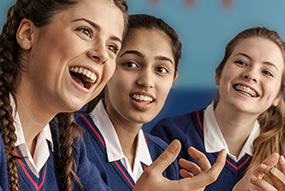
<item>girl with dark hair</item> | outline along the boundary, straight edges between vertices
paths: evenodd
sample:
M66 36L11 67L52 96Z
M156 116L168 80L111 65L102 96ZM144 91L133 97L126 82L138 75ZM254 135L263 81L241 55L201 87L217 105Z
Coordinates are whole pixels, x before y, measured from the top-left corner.
M230 41L226 48L224 57L221 63L216 70L216 75L215 82L219 87L219 100L215 100L206 109L182 115L161 120L152 130L151 134L161 137L168 143L175 139L182 141L183 148L180 154L181 157L190 160L194 161L187 153L187 147L192 146L203 152L213 164L216 160L217 155L220 149L226 149L228 154L226 164L224 169L216 182L206 187L206 190L219 190L230 191L246 172L250 173L259 169L259 165L265 160L265 162L272 161L266 165L274 166L278 160L281 166L285 164L284 157L271 156L272 153L278 153L283 156L285 152L284 121L284 87L285 83L284 60L284 45L283 41L276 32L265 28L261 28L257 27L248 29L243 31ZM241 190L245 190L245 184L240 184ZM256 186L250 183L250 187L256 189ZM280 169L284 172L283 168Z
M1 137L0 190L70 190L74 187L89 190L106 190L105 186L98 177L98 172L90 170L92 165L88 161L84 153L78 127L73 121L73 113L68 113L78 110L85 104L99 94L113 73L115 66L115 60L123 39L124 27L127 23L127 6L124 0L18 0L8 11L7 20L0 36L0 120ZM94 177L94 181L90 182L90 177Z
M141 15L130 15L128 21L128 28L125 39L117 59L117 65L114 74L102 93L87 105L87 114L82 115L76 120L85 130L84 139L87 149L87 154L91 162L93 162L98 169L103 180L114 190L132 190L134 186L146 167L150 165L166 149L167 144L159 138L143 132L142 128L143 124L152 120L161 110L166 100L168 94L177 76L177 71L178 61L181 56L181 44L174 29L172 28L161 19L148 15ZM176 160L163 173L164 177L173 180L179 179L179 168ZM190 152L195 152L192 147ZM207 184L201 184L201 188ZM179 190L178 186L173 190ZM188 189L192 190L190 186Z

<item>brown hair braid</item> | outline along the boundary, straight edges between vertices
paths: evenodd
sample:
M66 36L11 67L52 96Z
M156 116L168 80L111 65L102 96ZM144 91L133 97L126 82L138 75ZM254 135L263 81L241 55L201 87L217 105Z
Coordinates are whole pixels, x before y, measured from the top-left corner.
M62 179L64 190L72 191L72 178L73 178L81 185L79 178L76 175L76 164L74 159L72 155L73 151L72 143L77 136L79 132L80 129L78 125L74 123L74 118L72 113L61 113L57 115L58 122L59 130L60 134L59 138L60 146L60 159L59 164L62 169L61 171L63 172L60 177L61 181Z
M276 152L284 156L285 152L285 130L284 125L285 115L284 106L284 102L285 74L285 66L284 68L281 81L279 94L281 98L277 106L272 106L259 116L258 119L260 126L261 131L259 136L254 140L253 145L253 157L251 162L247 170L249 172L256 168L266 158L271 154ZM269 40L275 43L280 49L282 53L284 64L285 62L285 48L284 43L276 31L270 30L264 27L259 27L255 28L252 28L242 31L227 44L224 57L222 61L216 70L216 74L219 78L221 76L223 69L228 59L231 55L235 48L241 40L252 37L258 37Z
M27 18L33 22L35 26L40 27L46 26L51 22L53 15L63 10L65 10L76 4L80 0L18 0L9 10L7 16L7 20L3 27L0 37L0 120L0 128L5 150L9 180L12 191L18 191L18 179L16 163L17 159L14 152L15 147L15 143L17 139L15 132L15 128L13 124L12 108L10 104L10 95L15 98L16 91L19 84L20 76L20 71L23 67L21 64L21 55L22 51L19 46L16 40L16 33L19 25L23 18ZM59 176L63 180L64 190L72 190L72 177L80 184L79 180L75 173L76 169L75 162L72 156L72 149L71 145L78 132L78 128L73 122L73 114L59 114L59 125L58 127L60 131L60 162L62 169ZM127 6L125 0L112 0L117 7L123 12L125 20L125 26L127 23Z
M0 50L0 119L1 119L0 123L1 133L3 140L7 165L10 186L12 191L18 191L18 178L16 162L17 162L17 158L14 151L15 147L15 143L17 139L15 132L15 128L13 124L14 120L12 114L12 108L10 104L10 93L14 98L18 83L17 79L18 79L19 70L21 66L17 64L18 57L15 55L18 55L18 46L15 38L17 29L21 19L18 13L19 8L24 7L24 2L22 1L9 9L7 16L7 21L3 27L2 32L0 36L0 43L1 41Z

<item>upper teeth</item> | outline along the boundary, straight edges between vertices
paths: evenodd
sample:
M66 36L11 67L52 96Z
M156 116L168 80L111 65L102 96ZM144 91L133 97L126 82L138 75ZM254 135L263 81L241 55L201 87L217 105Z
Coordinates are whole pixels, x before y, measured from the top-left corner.
M250 88L244 86L238 85L236 85L235 88L237 90L241 93L248 96L252 97L256 97L257 95L257 93L253 90Z
M148 96L141 95L135 94L134 93L131 97L134 99L142 101L148 101L152 102L153 100L154 99Z
M70 71L77 73L82 74L91 80L88 81L91 83L95 83L96 79L97 81L97 76L94 74L96 73L94 73L89 70L85 68L79 67L72 67L71 66Z

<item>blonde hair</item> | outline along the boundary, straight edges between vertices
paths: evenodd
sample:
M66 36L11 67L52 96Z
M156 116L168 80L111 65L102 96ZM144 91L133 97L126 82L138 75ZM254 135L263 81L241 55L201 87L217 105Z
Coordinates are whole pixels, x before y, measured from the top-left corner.
M285 66L284 68L281 82L280 91L280 95L282 98L277 106L272 106L263 113L259 115L258 119L260 126L261 131L259 136L254 140L253 145L253 156L249 166L248 167L247 172L250 172L258 166L266 158L271 154L275 152L279 153L280 155L284 155L285 153L284 121L285 117L284 108L284 100L285 74ZM283 60L284 62L285 48L284 43L276 31L270 30L264 27L257 27L248 29L241 32L230 41L227 45L225 51L225 55L222 61L216 70L216 74L219 78L221 76L223 69L228 59L232 53L239 42L244 39L254 37L258 37L270 40L276 44L280 49L283 55Z

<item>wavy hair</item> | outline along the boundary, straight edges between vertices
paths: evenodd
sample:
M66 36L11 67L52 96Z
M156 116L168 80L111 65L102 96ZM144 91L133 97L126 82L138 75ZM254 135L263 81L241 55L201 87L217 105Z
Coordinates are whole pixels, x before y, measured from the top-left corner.
M272 106L264 112L258 116L258 120L260 124L261 131L259 136L254 140L253 145L253 156L250 164L247 170L249 172L256 168L266 158L271 154L275 152L279 153L281 155L285 155L285 136L284 121L285 117L284 104L284 99L280 99L280 101L277 106ZM216 70L216 74L219 78L221 76L223 69L227 61L236 47L240 41L249 38L253 37L257 37L269 40L275 43L280 49L282 53L283 57L283 62L285 55L285 48L284 43L276 31L270 30L264 27L258 27L254 28L247 29L241 32L228 43L226 47L224 57L222 61ZM284 98L285 76L285 66L282 75L281 83L279 92L281 97Z

